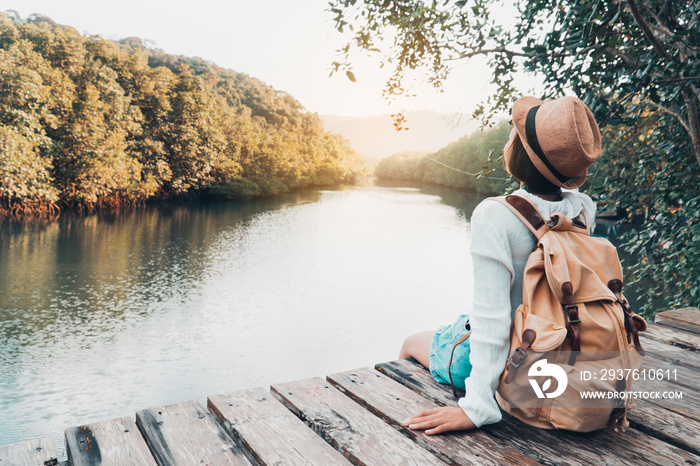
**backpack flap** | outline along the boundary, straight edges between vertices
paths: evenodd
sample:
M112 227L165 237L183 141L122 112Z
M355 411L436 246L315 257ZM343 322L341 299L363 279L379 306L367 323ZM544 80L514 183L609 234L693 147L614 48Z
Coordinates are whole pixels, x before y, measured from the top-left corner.
M615 248L607 240L580 235L572 232L560 232L545 235L540 241L540 245L543 249L543 255L545 271L552 291L562 303L566 300L563 286L567 283L571 284L572 299L574 303L584 303L599 300L605 300L616 301L616 296L608 286L609 281L622 278L622 269ZM595 241L599 239L604 241Z

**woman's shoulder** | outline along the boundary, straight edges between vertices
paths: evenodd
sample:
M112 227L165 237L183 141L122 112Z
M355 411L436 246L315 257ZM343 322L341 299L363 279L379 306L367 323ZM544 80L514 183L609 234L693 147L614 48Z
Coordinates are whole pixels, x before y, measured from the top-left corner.
M472 225L486 224L490 225L495 229L507 229L517 228L521 222L513 212L507 207L493 198L488 198L481 201L476 207L472 214L471 221Z
M595 218L596 206L592 199L586 194L578 191L566 190L562 192L562 201L547 201L531 194L521 188L511 193L529 200L537 208L545 220L549 220L551 213L557 212L570 217L576 217L583 209L588 219ZM511 228L520 223L520 221L511 210L500 202L496 202L490 197L479 202L472 215L472 223L488 223L497 228Z
M495 201L495 197L491 197L482 200L475 208L472 214L472 219L476 218L480 218L488 215L494 213L500 212L504 210L508 210L509 209L499 202Z

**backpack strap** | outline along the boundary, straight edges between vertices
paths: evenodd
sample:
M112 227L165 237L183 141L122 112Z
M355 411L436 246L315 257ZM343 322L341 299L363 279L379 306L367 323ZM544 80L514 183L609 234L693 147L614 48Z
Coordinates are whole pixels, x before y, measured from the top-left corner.
M450 359L448 365L448 371L450 382L455 399L459 398L456 387L454 384L453 379L451 368L452 368L452 364L454 353L458 345L464 343L471 335L472 331L469 325L469 321L467 321L467 332L461 337L455 341L452 348L451 353Z
M579 215L571 220L574 226L584 229L589 236L590 234L590 229L589 229L587 216L585 213L585 209L582 204L581 212L578 214Z
M536 207L531 202L524 198L516 195L507 195L509 196L494 197L489 199L499 202L505 206L515 214L536 237L539 240L550 228Z

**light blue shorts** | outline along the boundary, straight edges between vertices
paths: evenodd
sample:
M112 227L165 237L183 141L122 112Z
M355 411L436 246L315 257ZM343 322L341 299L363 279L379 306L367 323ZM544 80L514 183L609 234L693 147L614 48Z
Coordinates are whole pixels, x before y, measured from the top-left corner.
M433 336L430 351L430 371L433 376L439 383L446 384L450 384L450 377L448 371L448 366L454 343L467 332L466 325L469 319L468 315L462 315L452 324L438 329ZM465 380L470 374L472 367L469 360L470 346L470 340L468 339L455 348L452 364L452 376L455 387L465 390Z

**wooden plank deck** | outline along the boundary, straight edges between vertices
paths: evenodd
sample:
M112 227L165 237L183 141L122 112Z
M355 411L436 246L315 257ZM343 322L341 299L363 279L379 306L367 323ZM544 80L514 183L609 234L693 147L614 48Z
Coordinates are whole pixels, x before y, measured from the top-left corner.
M49 438L43 439L36 439L9 445L0 446L0 466L24 466L37 465L41 466L45 465L50 466L59 464L56 458L56 451L54 445L53 440Z
M349 463L345 458L311 430L297 417L266 391L261 388L240 391L232 394L209 397L208 404L210 411L215 414L228 434L244 445L252 457L260 464L307 464L348 465Z
M688 331L696 334L700 333L700 329L698 326L698 322L696 313L697 309L688 307L689 308L684 308L666 311L658 314L656 318L656 322L663 325L677 329Z
M528 464L567 465L590 464L621 465L652 464L700 465L700 309L687 308L661 313L645 334L642 342L648 354L644 360L645 368L678 370L678 382L638 381L634 390L681 390L684 398L672 400L637 400L635 408L629 413L630 429L623 435L604 430L586 434L534 429L505 414L502 422L474 431L431 436L404 428L400 422L422 409L456 404L450 388L435 382L429 372L412 360L400 360L311 379L275 384L268 390L256 388L208 397L207 407L196 400L140 411L133 416L66 429L67 465L186 465L201 464L330 465L357 464L361 465ZM59 465L52 439L37 439L0 447L0 465Z
M142 410L136 413L136 423L159 466L201 464L228 464L244 466L251 465L243 450L236 445L214 419L213 415L196 399L159 408Z
M134 420L126 417L84 426L70 428L65 431L65 441L67 453L70 458L73 466L87 466L95 464L138 464L146 466L153 466L157 464L154 459Z

